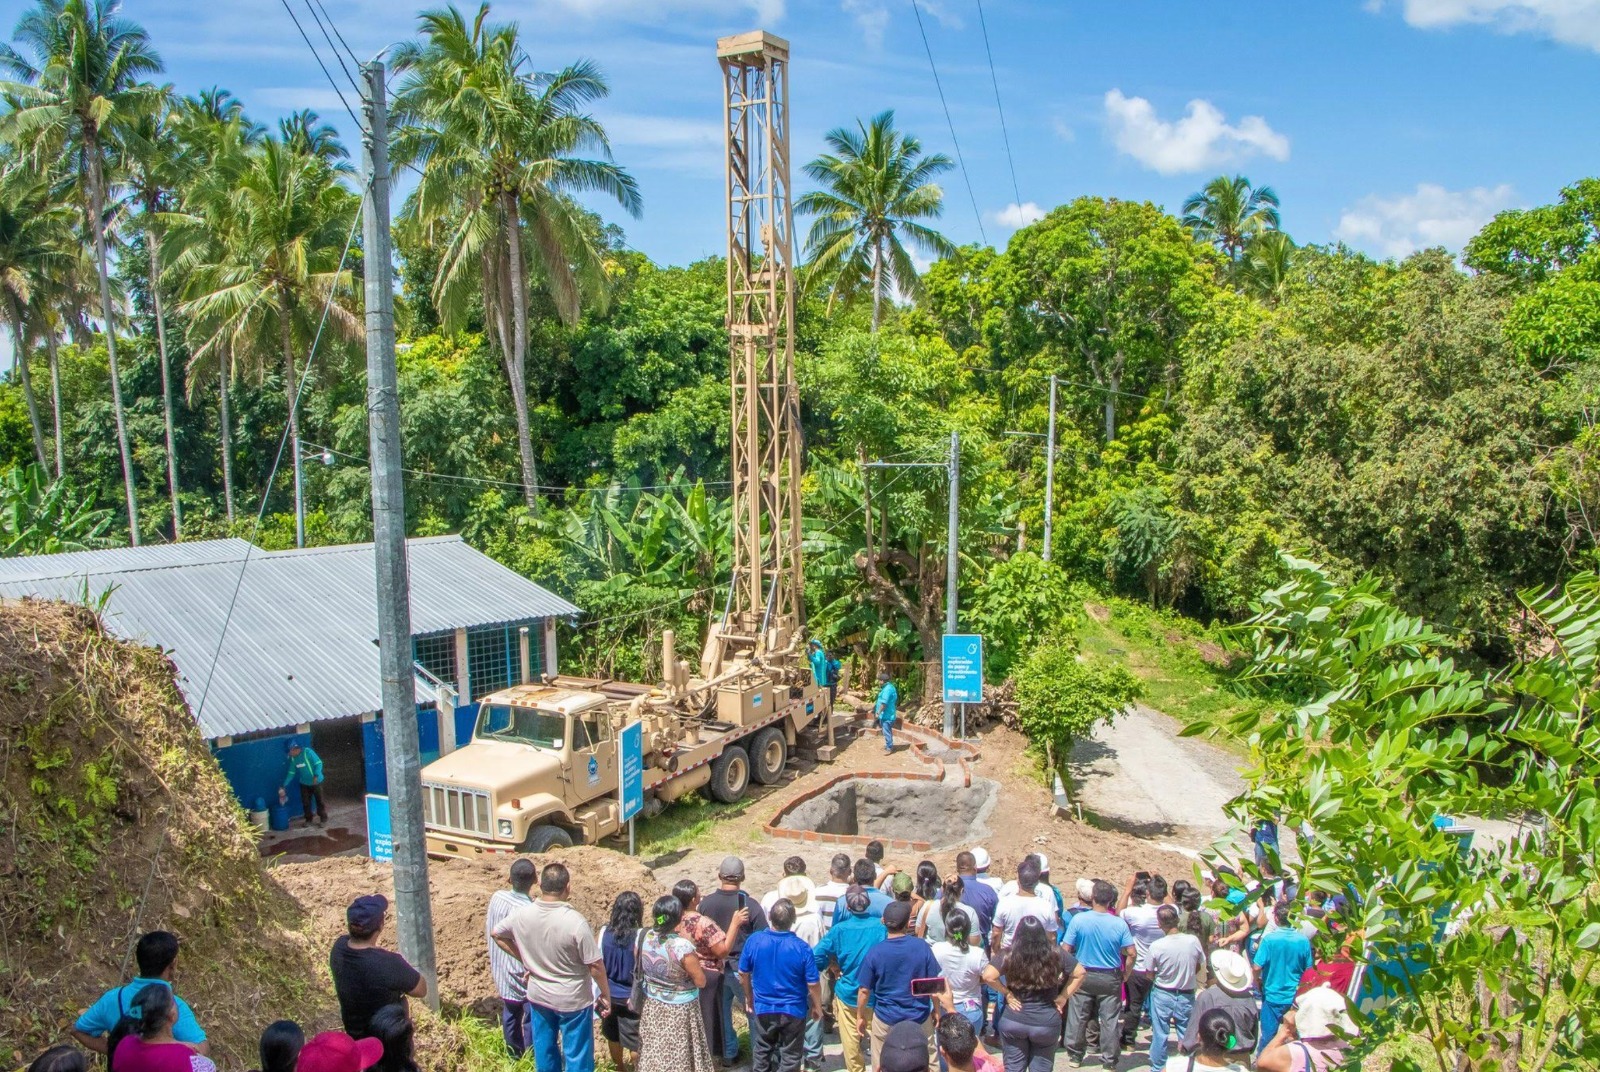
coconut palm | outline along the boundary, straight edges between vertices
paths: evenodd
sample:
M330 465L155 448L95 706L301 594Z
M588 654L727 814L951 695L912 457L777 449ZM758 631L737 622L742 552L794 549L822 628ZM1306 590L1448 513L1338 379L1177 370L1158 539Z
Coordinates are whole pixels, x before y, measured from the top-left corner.
M92 239L99 275L100 309L108 355L114 415L123 474L131 544L138 545L140 538L135 478L122 398L105 223L109 189L106 154L127 123L151 106L154 88L141 80L161 71L161 63L142 27L119 16L120 0L39 0L18 22L13 36L27 54L0 43L0 66L12 79L1 87L16 103L0 121L0 139L27 147L38 167L60 158L71 161L79 176L87 231Z
M610 92L598 68L584 61L553 73L532 72L515 23L490 24L485 2L470 24L454 5L420 14L420 40L400 44L392 55L400 82L394 99L392 154L398 163L418 167L421 176L402 213L410 223L441 235L443 250L431 290L448 330L459 328L480 296L493 341L503 357L514 406L525 502L536 507L537 467L532 447L526 379L530 290L536 277L565 323L575 323L585 301L598 302L604 295L603 245L588 216L571 196L585 191L606 194L636 217L642 204L635 180L612 161L604 127L582 109Z
M360 336L360 319L332 296L350 284L351 272L338 268L360 200L337 182L334 170L318 157L296 151L274 136L252 150L224 205L228 223L216 242L193 244L174 260L174 272L189 280L182 312L191 320L197 343L190 361L202 363L222 354L251 364L259 374L279 364L286 394L288 438L299 439L298 395L302 371L296 357L297 348L312 343L326 308L326 331L348 340Z
M68 270L73 258L72 211L32 169L11 161L0 176L0 308L15 337L14 365L22 388L38 465L48 470L45 439L30 367L31 345L37 332L54 330L48 325L47 303L53 282Z
M330 124L323 122L317 113L309 109L304 109L280 119L278 126L281 139L295 151L316 157L342 171L349 171L348 167L342 164L348 157L348 152L338 137L336 129Z
M1279 199L1270 186L1253 187L1245 176L1236 175L1215 177L1202 190L1191 195L1184 203L1182 221L1200 241L1211 243L1227 257L1231 265L1237 265L1250 239L1259 233L1279 229Z
M1300 250L1287 233L1277 230L1257 234L1249 242L1239 266L1239 280L1245 292L1261 300L1274 304L1281 298L1299 259Z
M954 166L950 158L940 153L925 156L919 139L896 129L892 109L852 128L839 127L828 133L825 140L832 149L804 166L806 174L827 188L803 195L794 206L798 212L816 216L807 237L808 276L833 276L830 304L849 301L867 289L872 295L872 331L881 325L882 302L897 293L914 295L920 291L920 280L901 235L928 257L948 256L956 249L950 241L921 221L939 218L943 208L943 190L933 179Z

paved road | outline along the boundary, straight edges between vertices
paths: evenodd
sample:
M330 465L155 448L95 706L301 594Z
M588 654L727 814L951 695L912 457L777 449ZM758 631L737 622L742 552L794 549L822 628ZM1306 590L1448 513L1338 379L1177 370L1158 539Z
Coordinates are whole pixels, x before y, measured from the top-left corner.
M1136 706L1075 747L1071 760L1077 802L1097 823L1192 852L1204 848L1233 826L1223 811L1225 803L1244 789L1244 782L1237 772L1238 759L1227 751L1201 739L1179 737L1177 721L1149 707Z

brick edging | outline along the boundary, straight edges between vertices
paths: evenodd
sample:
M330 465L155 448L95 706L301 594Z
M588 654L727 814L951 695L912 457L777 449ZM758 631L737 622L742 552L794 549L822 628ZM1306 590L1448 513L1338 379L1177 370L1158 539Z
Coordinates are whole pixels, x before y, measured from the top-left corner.
M936 760L931 761L939 765L941 773L935 774L920 772L865 772L840 774L794 798L778 810L762 829L768 836L813 843L845 845L864 847L873 840L883 841L887 848L914 851L927 851L932 849L932 843L918 840L876 838L866 835L852 835L832 834L783 828L775 825L795 808L827 792L848 781L857 780L887 780L942 781L943 764Z

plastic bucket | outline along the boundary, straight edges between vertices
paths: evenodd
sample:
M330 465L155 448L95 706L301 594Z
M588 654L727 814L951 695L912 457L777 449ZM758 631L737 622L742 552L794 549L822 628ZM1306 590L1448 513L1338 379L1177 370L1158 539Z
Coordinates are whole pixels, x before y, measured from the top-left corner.
M273 831L288 831L290 824L290 812L287 804L275 802L268 807L268 828Z
M269 827L269 815L264 798L257 797L248 812L249 822L260 831L265 832Z

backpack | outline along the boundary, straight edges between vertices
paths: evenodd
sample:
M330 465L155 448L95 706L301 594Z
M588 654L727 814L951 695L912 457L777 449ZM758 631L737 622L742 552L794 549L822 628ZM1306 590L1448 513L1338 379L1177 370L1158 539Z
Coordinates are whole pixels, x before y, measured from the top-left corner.
M108 1072L113 1072L114 1054L121 1041L131 1035L137 1035L141 1024L141 1017L135 1014L124 1002L126 987L119 987L117 992L118 1018L107 1035L106 1059Z
M836 686L839 684L841 672L841 661L835 658L829 658L826 663L825 684L828 686Z

